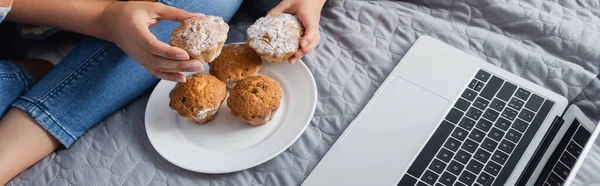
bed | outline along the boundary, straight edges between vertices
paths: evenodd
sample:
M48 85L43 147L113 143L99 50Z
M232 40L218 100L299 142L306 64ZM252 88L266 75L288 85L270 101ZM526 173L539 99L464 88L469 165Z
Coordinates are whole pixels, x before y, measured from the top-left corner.
M141 97L103 121L84 135L68 150L60 150L43 159L11 181L8 186L33 185L256 185L299 185L314 168L338 137L368 101L379 86L417 38L422 35L431 36L565 96L584 111L595 123L599 120L600 96L600 46L600 2L592 0L565 1L545 0L515 0L493 1L467 0L371 1L345 0L329 0L323 10L320 27L322 41L315 51L303 59L312 72L317 83L318 93L318 104L312 121L304 133L291 147L275 158L254 168L233 173L213 175L190 172L174 166L158 155L149 142L144 130L144 112L149 93ZM600 170L600 141L598 141L573 185L600 185L600 178L595 170ZM245 41L245 29L254 21L240 11L234 18L228 42Z

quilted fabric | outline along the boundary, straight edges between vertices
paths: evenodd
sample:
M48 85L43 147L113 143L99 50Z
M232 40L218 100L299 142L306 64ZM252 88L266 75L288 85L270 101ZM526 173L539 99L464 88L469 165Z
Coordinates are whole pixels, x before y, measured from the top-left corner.
M600 2L592 0L567 1L525 0L482 1L476 0L431 0L402 2L380 1L330 0L323 11L320 28L322 40L316 51L303 59L314 75L318 89L318 103L314 117L305 133L286 151L269 161L251 169L229 174L212 175L189 172L172 165L159 156L150 144L144 131L144 111L148 96L144 96L110 117L89 131L68 150L60 150L49 156L14 179L9 185L188 185L299 185L316 165L339 136L365 105L382 82L419 36L429 35L565 96L584 108L589 115L598 115L600 83L595 77L599 73L600 51L598 44L600 37ZM599 183L600 179L588 171L600 166L600 149L595 149L592 162L576 183L581 184ZM253 21L237 15L237 23L233 24L229 42L244 41L244 30Z

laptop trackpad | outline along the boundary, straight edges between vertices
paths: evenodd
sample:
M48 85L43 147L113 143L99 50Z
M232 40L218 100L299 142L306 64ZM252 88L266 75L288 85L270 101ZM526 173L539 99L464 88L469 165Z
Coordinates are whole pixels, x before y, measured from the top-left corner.
M336 171L349 172L338 174L332 177L342 176L338 178L349 185L394 185L433 132L439 124L443 115L448 109L449 101L398 76L393 76L384 89L374 96L374 100L352 127L340 139L340 143L331 150L336 154L327 161L336 161ZM369 175L369 179L361 179L360 175Z

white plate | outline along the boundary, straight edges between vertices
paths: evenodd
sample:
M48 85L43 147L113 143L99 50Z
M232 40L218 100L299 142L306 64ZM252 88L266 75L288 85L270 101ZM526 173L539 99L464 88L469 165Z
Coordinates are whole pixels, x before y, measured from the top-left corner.
M168 105L169 101L168 94L176 83L168 81L160 81L153 91L146 108L145 121L146 132L151 143L160 155L175 165L188 170L205 173L224 173L233 172L250 168L265 162L281 153L297 140L307 127L314 113L317 99L316 83L311 73L302 61L291 65L286 63L276 64L264 62L259 74L268 76L278 81L284 92L280 107L271 121L265 125L257 127L253 127L239 120L232 115L225 101L214 120L202 125L191 123L171 110ZM206 65L203 73L208 73L208 65Z

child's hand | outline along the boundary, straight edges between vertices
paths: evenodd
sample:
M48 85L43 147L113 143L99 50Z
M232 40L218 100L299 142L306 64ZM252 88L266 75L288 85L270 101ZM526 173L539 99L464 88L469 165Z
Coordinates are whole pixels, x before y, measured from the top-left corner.
M302 57L310 52L317 46L320 41L320 36L318 27L320 19L320 14L323 6L326 0L284 0L267 14L278 13L285 13L296 14L302 23L305 28L305 32L302 40L300 43L300 50L293 56L289 59L289 63L295 63Z
M198 60L191 60L187 52L180 48L174 47L160 41L150 32L148 27L153 26L163 19L181 22L187 18L197 16L203 16L200 14L193 14L180 9L153 2L113 2L105 8L100 19L101 23L108 32L105 38L115 43L131 57L146 68L148 72L161 79L181 82L185 82L185 76L179 72L190 72L203 70L202 65Z

